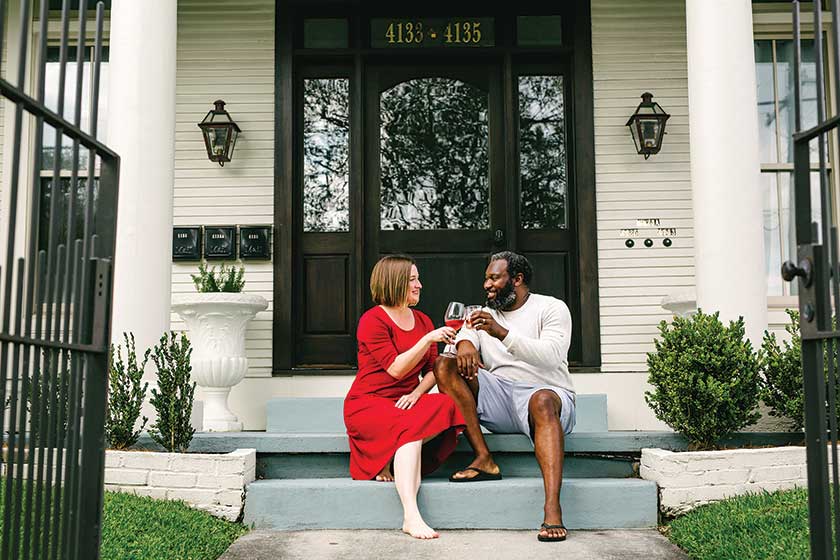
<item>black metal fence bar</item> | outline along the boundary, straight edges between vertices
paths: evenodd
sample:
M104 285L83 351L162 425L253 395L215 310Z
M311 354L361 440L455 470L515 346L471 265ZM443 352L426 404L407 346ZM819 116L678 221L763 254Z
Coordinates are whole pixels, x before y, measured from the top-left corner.
M48 25L48 2L40 2L38 62L32 73L36 84L34 97L26 94L24 84L32 0L21 0L20 44L18 51L17 86L0 78L0 95L16 105L10 142L13 147L8 204L16 209L20 190L21 144L24 112L33 123L35 153L29 161L32 177L28 193L30 234L24 258L16 255L17 212L11 211L6 240L7 255L1 271L3 309L0 324L0 401L8 410L0 416L0 431L6 444L2 463L4 468L1 501L3 526L0 543L0 559L61 558L85 560L98 558L104 474L104 423L110 331L111 260L114 250L119 156L96 139L102 55L104 4L97 4L91 87L90 131L80 129L86 56L87 1L78 0L76 81L73 123L64 118L66 74L68 62L70 0L62 0L57 112L45 106ZM41 179L45 124L55 131L51 179ZM61 179L64 135L72 142L69 193ZM87 149L87 172L80 174L80 148ZM0 16L0 60L6 29ZM5 13L6 1L0 0L0 14ZM101 177L97 180L97 161Z
M794 72L795 132L793 136L795 215L799 287L800 328L802 335L802 358L805 401L805 417L810 539L812 558L840 558L840 518L831 515L840 513L840 472L838 465L837 380L840 339L837 322L840 317L840 268L838 264L838 236L829 184L826 151L826 135L836 135L840 120L840 114L827 119L823 96L825 91L822 0L814 0L815 86L818 124L802 132L801 109L801 86L802 66L800 1L792 0L795 51ZM817 141L820 208L820 224L812 223L810 143ZM831 38L836 53L838 45L838 21L840 2L831 0L833 20ZM840 71L840 63L834 60L835 73ZM831 469L828 461L829 445L832 459ZM840 93L835 91L836 99L840 104Z
M42 373L43 353L36 345L28 345L25 355L24 371L30 371L28 363L32 364L30 405L31 409L29 447L26 476L22 559L38 558L40 538L32 539L33 517L40 517L44 481L43 474L45 447L42 436L42 426L47 420L41 417L46 412L42 404L46 395L45 386L48 382L48 370ZM37 306L34 337L40 338L43 320L42 304L45 292L49 294L49 284L44 285L44 266L46 262L46 253L41 257L38 251L38 236L30 234L27 255L29 266L28 278L35 280L30 281L25 309L25 333L32 333L33 306ZM32 161L32 187L30 192L31 224L38 223L40 217L41 189L40 175L43 143L44 121L42 116L36 114L35 145ZM41 1L39 16L39 41L38 62L36 70L36 100L43 105L45 98L48 24L48 2Z
M11 399L9 414L9 423L10 427L7 450L3 520L4 520L2 545L0 553L4 559L18 554L21 488L19 484L12 484L22 468L24 446L17 443L18 430L14 430L14 424L19 414L18 409L25 407L28 387L25 381L21 384L19 396L18 386L21 382L20 357L23 348L18 345L12 345ZM9 332L7 317L13 305L15 309L15 319L14 332L21 335L20 304L23 300L22 287L24 279L24 264L22 260L18 261L17 287L15 301L11 300L12 286L15 277L12 265L15 255L16 214L20 169L21 133L23 122L23 106L16 103L13 128L13 146L12 167L10 171L9 222L6 283L5 287L3 332ZM22 90L25 83L25 62L28 51L28 32L30 5L29 0L22 0L20 25L19 60L17 83ZM5 364L7 356L3 355L0 359ZM6 383L8 378L4 375L2 381ZM16 461L17 469L11 468Z

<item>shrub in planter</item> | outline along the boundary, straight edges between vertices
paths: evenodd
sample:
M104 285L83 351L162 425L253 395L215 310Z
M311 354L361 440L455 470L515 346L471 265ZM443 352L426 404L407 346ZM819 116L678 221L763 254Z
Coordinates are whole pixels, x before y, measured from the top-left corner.
M145 350L142 361L138 364L134 337L133 333L123 333L127 357L123 359L121 345L111 345L111 356L109 372L109 386L108 405L105 428L106 437L110 447L114 449L127 449L137 442L140 432L146 425L148 418L144 416L138 430L135 430L149 383L142 383L142 377L152 349Z
M150 427L149 434L153 440L170 452L186 452L195 431L190 422L193 405L194 393L196 384L190 382L191 370L190 359L192 351L189 341L185 334L178 335L174 332L163 335L151 356L158 373L158 389L153 388L150 402L156 410L158 417L156 422Z
M799 311L791 309L786 310L791 322L784 328L790 335L790 341L784 341L779 345L775 334L765 331L761 349L759 353L760 368L764 378L760 395L762 400L771 408L770 416L789 419L794 430L802 430L804 426L804 397L803 374L801 358L801 337L799 325ZM827 345L824 349L824 375L828 378L830 353ZM840 378L835 386L836 402L840 404ZM835 376L840 372L840 366L835 359ZM826 393L830 387L826 382Z
M690 449L714 449L721 438L756 421L759 416L757 409L760 386L758 361L749 340L745 338L744 320L740 318L726 327L719 321L719 313L708 315L699 310L692 317L675 317L671 325L664 321L659 324L661 339L655 341L656 351L648 354L649 382L655 390L645 392L645 399L658 418L688 438Z
M198 269L198 274L190 274L198 292L202 293L217 292L232 292L237 293L242 291L244 287L244 266L237 269L234 265L227 267L223 262L217 274L215 265L208 270L206 262L200 262Z

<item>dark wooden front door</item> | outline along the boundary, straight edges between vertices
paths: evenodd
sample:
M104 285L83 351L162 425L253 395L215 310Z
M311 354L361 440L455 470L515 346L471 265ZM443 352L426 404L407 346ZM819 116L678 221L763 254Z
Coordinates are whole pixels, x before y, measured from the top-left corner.
M371 63L366 66L362 85L334 72L326 79L322 68L300 80L297 91L304 101L299 122L302 162L295 205L299 205L293 322L296 326L293 367L351 369L355 364L355 325L361 313L372 305L367 287L372 266L384 254L404 253L415 257L424 287L418 307L440 325L447 302L484 303L483 278L489 254L506 249L525 253L536 269L532 290L566 300L574 318L579 317L574 182L569 165L573 143L567 131L572 114L566 102L571 90L568 70L560 64L520 66L513 73L494 57L458 60L447 58L401 65ZM570 358L575 362L580 356L579 323L575 323ZM351 116L353 90L361 98L355 108L365 117ZM358 185L345 167L362 166Z
M481 285L489 252L506 247L509 226L505 213L502 92L498 67L486 64L468 66L375 66L369 70L366 95L366 240L366 270L370 271L378 258L383 254L406 253L417 259L423 290L418 308L428 314L436 324L442 321L447 302L481 303L484 299Z

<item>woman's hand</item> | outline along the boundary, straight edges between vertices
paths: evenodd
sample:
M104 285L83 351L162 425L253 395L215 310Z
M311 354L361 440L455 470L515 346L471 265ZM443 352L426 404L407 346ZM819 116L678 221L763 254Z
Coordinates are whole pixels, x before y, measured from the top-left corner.
M454 343L456 332L452 327L444 326L429 332L424 336L429 344L433 343L442 342L448 344Z
M413 407L420 398L421 394L413 392L399 398L396 403L395 406L400 409L407 410Z

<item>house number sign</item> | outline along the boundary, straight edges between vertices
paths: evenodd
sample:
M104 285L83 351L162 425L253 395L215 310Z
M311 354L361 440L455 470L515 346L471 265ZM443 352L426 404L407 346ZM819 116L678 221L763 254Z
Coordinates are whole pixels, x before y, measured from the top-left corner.
M374 48L472 47L491 47L495 45L494 37L493 18L464 17L460 18L409 18L401 19L381 18L371 20L371 43Z

